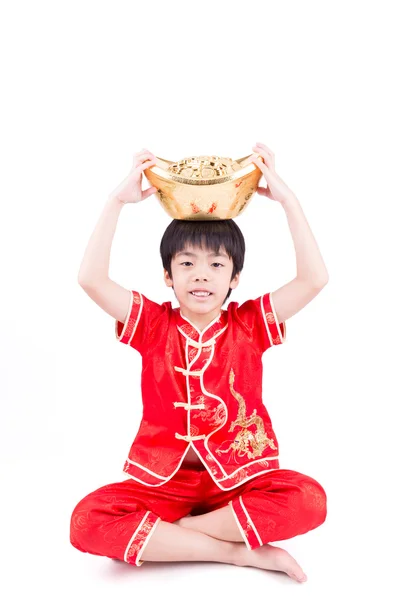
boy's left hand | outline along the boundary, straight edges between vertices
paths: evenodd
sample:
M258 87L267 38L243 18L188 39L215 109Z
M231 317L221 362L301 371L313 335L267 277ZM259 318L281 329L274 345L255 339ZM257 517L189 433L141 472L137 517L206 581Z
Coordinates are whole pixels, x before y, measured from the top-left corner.
M258 187L257 192L261 195L266 196L272 200L278 201L283 206L297 197L295 195L276 172L275 169L275 154L264 144L257 142L253 149L258 154L262 156L262 160L254 154L251 158L250 161L255 163L263 173L267 183L267 187Z

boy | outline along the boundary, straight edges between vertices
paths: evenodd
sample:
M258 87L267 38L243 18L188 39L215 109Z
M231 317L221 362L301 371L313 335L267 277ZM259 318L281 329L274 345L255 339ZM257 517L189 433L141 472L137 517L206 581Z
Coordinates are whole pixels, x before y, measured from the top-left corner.
M279 446L267 411L262 400L262 355L268 348L285 342L287 320L313 299L327 283L328 277L323 261L297 199L276 173L273 154L263 143L253 147L263 159L252 157L267 179L268 188L257 188L259 193L281 203L286 212L296 251L297 277L280 289L241 304L232 301L224 311L222 306L238 283L244 260L245 244L240 229L232 219L217 221L193 221L173 220L165 231L160 247L166 285L172 287L180 307L172 310L170 301L158 305L139 292L122 288L108 278L109 256L118 217L124 204L143 200L154 192L155 187L142 191L142 171L155 163L155 156L146 150L136 154L132 171L110 197L90 240L80 269L79 282L89 296L115 319L116 339L141 353L143 418L123 469L129 480L103 486L82 499L74 509L71 519L71 543L79 550L118 559L139 566L145 561L213 561L283 571L300 583L308 578L289 552L268 543L302 534L321 525L327 515L325 491L317 481L306 475L279 467Z

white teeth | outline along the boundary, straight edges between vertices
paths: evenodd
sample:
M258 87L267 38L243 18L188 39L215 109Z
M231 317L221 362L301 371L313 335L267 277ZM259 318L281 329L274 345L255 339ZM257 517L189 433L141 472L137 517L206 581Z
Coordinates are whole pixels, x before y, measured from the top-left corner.
M208 292L191 292L191 294L198 296L208 296L211 294Z

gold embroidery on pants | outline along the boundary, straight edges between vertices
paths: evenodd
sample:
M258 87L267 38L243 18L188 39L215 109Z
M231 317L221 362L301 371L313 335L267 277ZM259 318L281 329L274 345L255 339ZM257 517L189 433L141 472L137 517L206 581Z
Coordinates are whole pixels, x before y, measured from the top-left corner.
M231 423L229 430L230 433L237 427L241 427L241 431L238 432L234 440L229 446L227 450L216 449L216 454L226 453L231 451L241 457L247 455L248 458L254 458L262 455L264 449L268 446L272 449L277 449L274 443L274 440L267 437L265 431L263 420L258 414L255 408L250 416L246 416L246 407L244 398L233 388L233 384L235 376L233 369L230 370L229 380L230 390L232 394L237 400L239 405L238 414L236 420ZM248 429L250 425L256 425L256 433Z

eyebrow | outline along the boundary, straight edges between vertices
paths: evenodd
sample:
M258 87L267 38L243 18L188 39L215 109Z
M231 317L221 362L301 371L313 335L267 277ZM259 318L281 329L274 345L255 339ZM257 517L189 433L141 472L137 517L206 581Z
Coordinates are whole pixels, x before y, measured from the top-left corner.
M182 251L182 252L177 253L176 257L183 255L192 257L196 257L198 255L194 253ZM220 256L226 258L230 258L224 253L220 253L212 252L207 255L216 257Z

